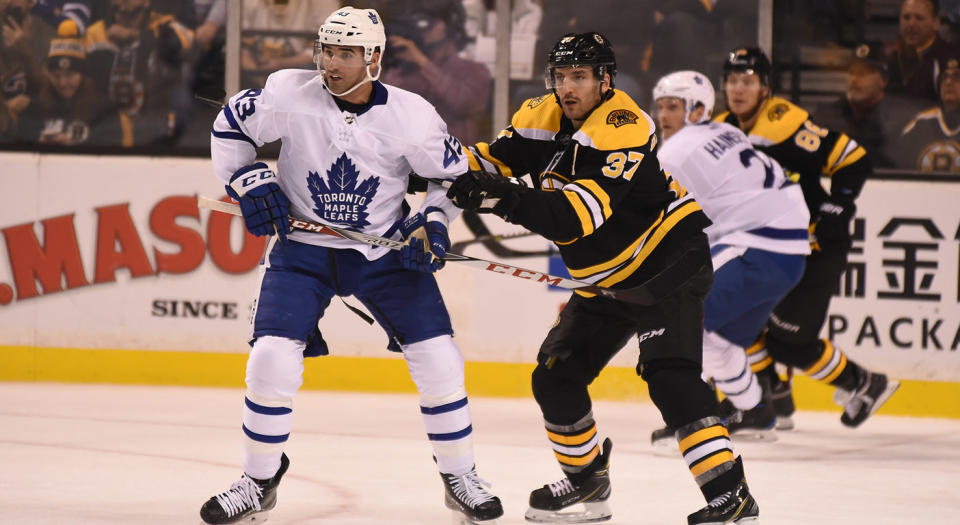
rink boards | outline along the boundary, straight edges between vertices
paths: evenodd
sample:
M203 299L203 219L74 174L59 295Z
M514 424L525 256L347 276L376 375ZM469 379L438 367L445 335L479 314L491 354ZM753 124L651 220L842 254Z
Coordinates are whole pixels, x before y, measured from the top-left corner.
M2 180L10 198L0 210L0 380L212 385L236 385L242 382L249 314L264 240L245 235L240 220L194 208L194 195L223 196L222 186L212 177L209 160L6 154ZM825 331L857 361L908 381L885 412L960 417L960 212L960 184L871 180L860 198L848 271L839 285ZM529 372L539 344L567 296L540 284L450 265L438 275L462 350L469 362L469 384L476 395L529 396ZM386 350L386 336L334 301L320 325L334 357L308 360L305 387L351 390L413 391L400 359ZM641 399L647 394L635 376L636 346L631 342L593 387L597 397ZM800 380L796 386L802 407L831 408L828 389ZM507 261L537 271L553 271L546 256ZM545 249L549 245L539 237L509 241L514 249ZM454 242L472 236L458 220L450 231ZM477 244L465 253L489 259L497 258ZM496 233L511 233L515 227L487 219Z

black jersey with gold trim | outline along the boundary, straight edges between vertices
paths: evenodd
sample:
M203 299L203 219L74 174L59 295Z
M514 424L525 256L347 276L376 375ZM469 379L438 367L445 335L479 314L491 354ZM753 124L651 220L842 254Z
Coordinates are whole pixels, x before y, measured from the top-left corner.
M574 278L613 288L635 286L669 264L680 244L710 224L700 207L687 191L662 170L654 151L656 140L654 121L627 95L617 90L598 106L577 130L564 115L553 93L527 100L514 115L510 124L491 144L479 143L466 149L472 169L483 169L506 176L531 175L536 191L524 191L511 220L555 242L567 267Z
M820 205L827 199L843 202L852 202L859 194L866 179L872 172L872 165L864 148L845 134L826 129L816 124L810 119L807 111L780 97L769 97L761 107L756 122L751 129L745 131L753 145L777 161L793 176L798 176L811 217L815 217ZM714 120L740 127L737 117L729 112L724 112L716 116ZM831 177L831 190L828 195L820 180L823 175Z

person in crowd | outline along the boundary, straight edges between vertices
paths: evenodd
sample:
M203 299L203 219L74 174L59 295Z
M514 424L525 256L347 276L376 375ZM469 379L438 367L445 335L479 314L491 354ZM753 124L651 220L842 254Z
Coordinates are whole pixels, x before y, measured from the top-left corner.
M34 38L33 29L37 25L29 12L29 2L25 0L0 0L0 68L0 124L0 139L12 140L16 137L19 115L30 105L31 99L41 90L43 79L35 48L42 38Z
M384 70L384 81L401 88L420 94L435 106L448 125L451 133L465 143L472 143L488 135L490 99L492 79L488 70L480 63L461 58L458 53L467 43L464 25L464 7L458 0L427 0L416 4L414 12L399 15L392 19L388 43L392 51L392 57Z
M242 44L241 57L244 84L253 87L262 87L267 75L276 70L286 68L297 68L308 69L313 67L313 42L316 30L323 21L323 13L328 13L339 6L339 2L332 0L246 0L243 9L243 28L245 33Z
M933 103L937 102L937 74L944 66L947 60L960 55L960 50L955 46L944 41L938 34L940 27L940 0L902 0L900 8L900 34L896 41L888 45L887 60L890 78L888 90Z
M193 46L193 32L170 15L151 11L151 0L111 0L107 17L91 25L85 36L90 73L97 83L97 91L107 96L120 116L123 132L120 144L125 147L153 144L166 144L176 139L183 126L183 106L189 98L182 66L189 57Z
M44 145L71 146L85 144L115 144L118 138L119 126L115 121L113 126L99 125L101 104L100 98L94 90L93 82L87 74L86 56L83 41L78 38L59 38L52 41L49 55L45 65L46 82L44 88L31 102L20 118L18 133L20 142ZM110 136L111 130L115 136Z
M704 301L713 279L707 236L702 231L711 223L692 196L661 168L656 152L656 125L628 95L615 88L617 65L613 48L600 32L571 33L559 38L548 57L547 86L552 92L526 100L494 142L467 147L471 171L457 178L446 193L460 208L494 214L510 223L520 225L554 242L571 276L613 290L645 289L652 293L642 302L578 291L572 295L541 345L532 377L533 395L543 415L546 434L565 477L531 492L526 519L538 522L586 523L609 519L611 439L601 440L588 387L632 336L639 336L638 374L647 382L651 398L675 436L685 460L708 505L688 516L687 524L751 523L758 519L759 508L747 485L741 458L735 458L727 429L718 416L718 400L702 378ZM529 173L533 188L512 182Z
M244 435L243 476L225 491L210 498L199 512L205 524L219 524L260 521L276 504L278 486L290 463L284 450L292 431L293 399L303 382L304 359L330 353L318 327L333 297L355 296L367 309L387 334L390 350L402 353L420 396L419 408L444 488L444 504L457 513L458 523L492 523L504 513L500 500L487 491L475 467L472 424L464 377L464 363L434 273L444 265L443 257L450 244L447 226L458 214L440 183L430 184L416 214L404 200L411 170L438 183L468 171L462 145L449 132L435 109L419 95L379 82L382 58L388 50L383 22L376 10L339 7L320 26L315 49L318 70L285 69L270 75L264 88L244 90L231 98L213 124L212 167L231 197L239 201L246 228L254 235L273 235L262 264L256 311L253 315L242 430ZM403 241L401 250L315 233L289 230L288 215ZM276 173L256 160L258 147L279 140L282 144Z
M90 25L92 13L92 0L38 0L30 9L32 14L38 17L56 30L57 35L67 37L82 37Z
M836 101L818 107L814 114L814 120L826 128L848 135L865 148L875 167L892 168L897 164L896 159L901 153L894 147L894 142L899 136L906 122L917 110L915 101L911 98L886 91L889 81L889 67L883 52L882 43L865 43L854 47L853 57L846 71L846 86L844 96Z
M939 105L920 112L904 127L902 135L896 148L900 152L901 168L929 172L934 171L939 172L960 173L960 60L955 58L947 61L939 76Z
M801 280L774 309L766 326L766 337L747 349L754 371L771 386L778 417L778 428L792 428L793 401L788 383L782 381L774 369L774 360L799 369L812 378L836 387L834 399L844 410L840 422L849 427L859 426L895 392L900 384L881 373L871 372L850 359L829 340L819 338L833 292L846 266L848 253L852 245L850 227L856 208L855 201L873 168L865 149L847 135L821 126L810 119L807 111L782 98L773 95L771 90L772 66L762 49L750 47L731 50L724 64L723 88L729 111L716 115L715 120L739 127L756 147L775 160L796 178L802 189L811 218L812 248ZM820 182L823 175L831 178L829 193Z

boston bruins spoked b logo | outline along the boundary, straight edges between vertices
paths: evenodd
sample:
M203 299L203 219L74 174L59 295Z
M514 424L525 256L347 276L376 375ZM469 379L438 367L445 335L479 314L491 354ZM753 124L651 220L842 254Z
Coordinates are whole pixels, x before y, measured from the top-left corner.
M613 125L617 128L627 124L635 124L639 117L634 113L625 109L618 109L610 112L606 119L606 123Z

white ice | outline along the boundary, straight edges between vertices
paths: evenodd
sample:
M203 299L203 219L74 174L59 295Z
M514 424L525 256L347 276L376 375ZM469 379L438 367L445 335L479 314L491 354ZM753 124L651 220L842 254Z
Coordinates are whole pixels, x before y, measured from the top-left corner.
M197 524L199 507L210 496L225 489L240 476L242 390L237 389L0 383L0 523L21 525L148 524ZM876 416L854 431L841 426L837 413L799 412L795 417L797 431L781 433L778 443L738 443L764 525L849 525L960 524L960 421ZM451 516L442 504L442 489L422 427L416 396L330 392L302 392L295 401L294 428L287 450L293 465L280 486L279 505L270 515L269 524L405 525L447 524ZM684 525L686 515L704 504L681 458L657 456L648 444L650 431L660 425L660 417L651 404L599 402L594 407L601 435L612 437L613 524ZM529 491L561 476L547 443L539 413L533 399L472 398L478 471L503 501L506 513L500 525L522 524Z

